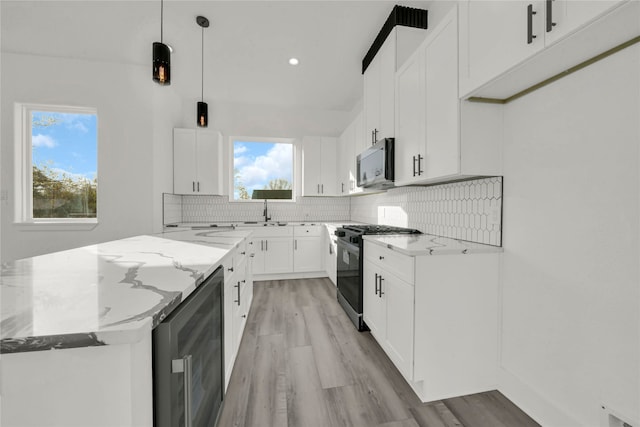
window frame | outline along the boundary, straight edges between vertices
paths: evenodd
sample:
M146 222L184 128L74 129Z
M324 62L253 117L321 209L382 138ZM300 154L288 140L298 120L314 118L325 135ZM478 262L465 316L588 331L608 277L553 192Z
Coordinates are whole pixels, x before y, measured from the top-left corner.
M268 137L229 136L227 145L229 153L228 157L229 161L228 186L229 194L228 198L230 203L258 203L262 204L267 200L271 203L294 203L297 201L300 176L299 167L299 153L300 153L298 140L294 138ZM235 199L234 192L235 189L234 184L235 180L234 173L235 166L234 145L236 141L240 142L261 143L277 143L290 144L292 148L292 195L291 199Z
M33 182L32 133L31 112L36 111L42 111L67 114L92 114L96 116L96 158L99 151L99 127L98 110L94 107L85 107L30 103L16 103L14 118L15 139L14 156L14 175L15 207L14 224L27 227L24 229L53 229L58 230L65 229L74 230L93 229L99 222L100 187L97 188L96 218L33 218ZM99 175L99 165L96 161L96 179Z

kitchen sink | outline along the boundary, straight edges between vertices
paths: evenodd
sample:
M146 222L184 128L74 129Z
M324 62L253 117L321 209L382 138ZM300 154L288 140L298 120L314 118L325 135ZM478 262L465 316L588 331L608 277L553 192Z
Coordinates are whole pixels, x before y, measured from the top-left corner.
M289 223L285 222L271 221L264 222L266 221L246 221L242 223L242 225L247 226L257 226L255 227L264 226L285 226Z

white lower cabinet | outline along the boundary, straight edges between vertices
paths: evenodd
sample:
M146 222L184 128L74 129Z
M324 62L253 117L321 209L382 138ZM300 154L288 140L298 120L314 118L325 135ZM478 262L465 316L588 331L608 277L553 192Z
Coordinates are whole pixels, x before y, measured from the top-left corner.
M294 227L294 263L293 267L294 272L308 272L321 271L323 267L322 225L313 225L311 226L300 226Z
M253 234L249 244L249 250L253 257L253 274L262 274L289 273L293 271L293 227L280 227L274 226L261 228L259 227L252 228Z
M337 236L335 236L336 226L326 225L325 229L323 247L324 254L325 270L327 275L333 284L337 286Z
M411 378L413 374L413 337L414 319L413 315L414 301L414 293L413 284L402 280L385 268L381 260L365 255L363 291L364 305L363 313L365 322L369 327L373 335L402 374L407 378ZM374 251L370 248L365 248L365 253Z
M253 296L253 283L251 271L251 259L247 248L248 242L245 240L229 253L223 263L225 271L224 304L224 345L225 367L225 390L228 385L245 326Z
M248 251L251 257L252 273L258 276L258 279L274 279L312 277L323 277L325 272L325 264L323 232L323 226L314 224L297 224L285 226L248 227L253 233L248 245Z
M363 296L364 300L363 317L373 336L423 402L492 390L497 387L499 253L408 256L381 245L366 241L364 247Z

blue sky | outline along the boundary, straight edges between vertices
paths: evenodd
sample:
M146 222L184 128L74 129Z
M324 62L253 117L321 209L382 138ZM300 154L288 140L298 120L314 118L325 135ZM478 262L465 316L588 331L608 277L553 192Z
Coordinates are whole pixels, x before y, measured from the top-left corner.
M240 175L240 179L245 186L250 196L254 189L264 189L270 180L281 178L285 179L292 183L293 179L293 145L285 143L253 142L238 140L234 140L234 168L238 170ZM235 198L239 197L236 191Z
M82 177L92 180L96 177L97 167L97 116L93 114L60 113L41 111L32 111L32 161L34 165L39 166L45 165L60 174L65 172L72 177ZM38 126L34 123L45 118L54 118L56 122L48 126Z

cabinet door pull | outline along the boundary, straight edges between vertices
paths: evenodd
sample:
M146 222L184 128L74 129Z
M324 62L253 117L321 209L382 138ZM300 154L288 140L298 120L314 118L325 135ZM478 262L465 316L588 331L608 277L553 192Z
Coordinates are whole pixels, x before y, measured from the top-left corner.
M527 7L527 44L530 44L534 41L532 40L538 37L537 36L533 34L533 15L537 14L538 13L533 10L533 6L534 5L530 4Z
M375 142L374 137L374 132L372 129L371 134L371 140L372 146Z
M341 193L344 193L344 183L341 183Z
M375 274L375 284L374 291L377 296L378 293L378 279L379 275L376 273Z
M294 239L294 250L297 250L297 239Z
M240 305L240 282L238 282L236 283L238 284L233 286L237 288L237 300L234 300L235 304L236 302L239 307Z
M201 183L197 182L197 192L200 192L200 184Z
M381 298L384 293L382 290L382 283L384 279L380 274L379 279L379 291L378 296Z
M416 156L413 156L413 177L415 177L417 173L416 172Z
M268 251L268 240L265 240L265 251Z
M192 181L192 191L195 192L195 181Z
M264 242L265 241L261 240L261 251L264 251Z
M384 256L379 256L380 261L381 260L384 260Z
M374 143L374 145L377 140L377 136L378 132L377 128L375 129L374 130L374 141L373 141Z
M246 255L246 252L244 251L239 253L242 255Z
M228 271L232 272L235 270L233 269L235 268L231 267L227 269L229 270Z
M321 194L324 194L324 186L325 185L321 184Z
M317 184L317 194L320 194L320 184Z
M553 20L553 6L552 4L553 0L546 0L546 32L551 32L553 28L556 24Z
M419 154L417 158L418 162L418 166L417 171L418 176L421 176L424 172L422 169L422 160L424 160L424 157Z

